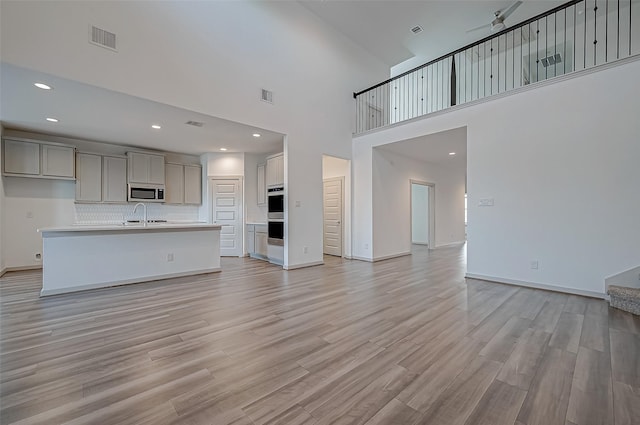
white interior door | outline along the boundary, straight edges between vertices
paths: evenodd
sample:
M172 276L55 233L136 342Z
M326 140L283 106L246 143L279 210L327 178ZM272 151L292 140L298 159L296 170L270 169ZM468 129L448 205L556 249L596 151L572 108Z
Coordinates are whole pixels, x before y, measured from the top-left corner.
M323 185L323 253L331 255L342 256L343 237L342 225L343 217L343 178L325 179Z
M431 183L414 180L410 180L410 212L411 240L411 244L421 244L426 245L431 249L435 248L435 197L436 191L435 184Z
M242 256L243 252L242 245L242 187L240 178L213 178L211 181L212 222L222 225L220 237L220 256Z
M429 186L416 183L411 183L411 217L412 243L416 244L429 245L429 225L428 210Z

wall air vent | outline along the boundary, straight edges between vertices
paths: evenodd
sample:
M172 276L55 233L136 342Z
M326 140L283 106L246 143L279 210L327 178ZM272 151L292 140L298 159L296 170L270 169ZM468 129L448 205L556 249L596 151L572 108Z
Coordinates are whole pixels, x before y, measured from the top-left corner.
M268 103L273 104L273 92L265 89L262 89L261 92L261 100Z
M423 29L421 26L417 25L410 29L410 31L414 34L422 33Z
M541 62L545 68L546 67L553 65L558 64L562 62L562 59L560 53L555 53L557 54L549 56L541 59Z
M184 124L196 127L203 127L204 125L204 123L190 120L191 121L188 121Z
M112 33L100 28L93 26L89 26L89 42L92 44L109 49L109 50L116 51L116 34Z

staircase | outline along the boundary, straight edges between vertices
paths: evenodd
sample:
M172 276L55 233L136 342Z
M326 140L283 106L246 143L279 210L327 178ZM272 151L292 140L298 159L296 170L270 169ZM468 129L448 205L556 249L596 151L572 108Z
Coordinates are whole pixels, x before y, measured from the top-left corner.
M610 303L611 307L617 308L631 313L636 315L640 315L640 267L638 267L607 278L605 282L607 289L607 293L610 297Z

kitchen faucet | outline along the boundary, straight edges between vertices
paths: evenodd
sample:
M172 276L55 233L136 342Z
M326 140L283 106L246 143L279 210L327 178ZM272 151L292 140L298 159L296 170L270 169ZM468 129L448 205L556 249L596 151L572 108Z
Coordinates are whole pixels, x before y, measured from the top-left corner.
M147 224L147 208L146 204L142 203L137 203L134 207L133 213L135 214L138 207L141 206L143 207L143 225L146 226Z

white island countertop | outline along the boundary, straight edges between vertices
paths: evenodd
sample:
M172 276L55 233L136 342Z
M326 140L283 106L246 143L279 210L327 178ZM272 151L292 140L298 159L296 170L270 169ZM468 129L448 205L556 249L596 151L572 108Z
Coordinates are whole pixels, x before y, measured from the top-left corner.
M220 237L221 225L197 222L161 222L163 223L91 224L83 224L39 229L43 242L43 287L40 295L51 295L105 287L220 271Z
M66 226L55 227L38 229L42 234L54 232L104 232L120 232L157 231L184 230L195 229L193 230L207 229L220 230L222 225L199 222L191 222L187 223L171 222L163 222L159 223L149 223L145 224L141 223L113 224L77 224Z

